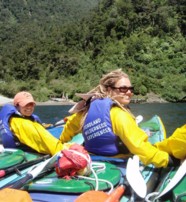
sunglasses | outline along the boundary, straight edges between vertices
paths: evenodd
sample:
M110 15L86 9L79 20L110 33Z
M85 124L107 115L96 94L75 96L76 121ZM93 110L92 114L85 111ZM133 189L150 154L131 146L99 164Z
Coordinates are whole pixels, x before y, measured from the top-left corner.
M126 87L128 86L123 86L119 87L110 87L113 89L118 89L119 91L119 92L123 93L127 93L128 89L129 90L133 93L134 91L134 87L132 86Z

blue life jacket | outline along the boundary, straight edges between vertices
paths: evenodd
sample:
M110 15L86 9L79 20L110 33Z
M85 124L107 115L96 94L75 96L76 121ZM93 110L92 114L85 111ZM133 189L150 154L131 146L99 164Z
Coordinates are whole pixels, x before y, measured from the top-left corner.
M3 106L0 112L0 135L2 139L3 146L6 148L15 148L19 146L20 144L20 143L17 139L13 134L10 129L9 120L11 116L16 115L21 117L15 106L8 104L7 104ZM38 116L33 114L31 117L34 120L40 123L41 123L41 121Z
M113 132L112 125L110 117L110 110L114 103L111 99L107 98L103 98L105 99L97 99L91 102L85 122L83 128L83 134L85 141L85 148L90 152L99 155L103 155L112 156L120 153L119 144L121 145L119 138ZM126 146L122 143L122 147L124 147L126 152Z

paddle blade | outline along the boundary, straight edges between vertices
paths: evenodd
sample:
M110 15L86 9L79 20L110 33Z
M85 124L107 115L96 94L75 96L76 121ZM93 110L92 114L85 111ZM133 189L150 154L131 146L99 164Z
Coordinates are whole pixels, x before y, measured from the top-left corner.
M185 161L181 164L173 178L171 180L165 188L160 194L161 195L159 195L155 198L158 199L162 196L164 195L177 185L178 182L185 176L186 172L186 160L183 160Z
M132 160L130 157L127 163L126 173L126 177L128 181L128 182L137 195L142 198L146 198L145 197L147 193L147 187L144 179L143 178L142 174L140 173L139 164L139 157L135 155Z
M50 169L50 168L54 167L54 163L56 162L57 158L57 157L59 153L56 153L55 155L48 159L43 162L34 168L30 171L28 173L32 175L33 179L38 176L38 175L46 170Z
M36 159L30 161L24 162L20 164L7 168L3 170L0 170L0 178L5 176L6 175L7 175L11 173L16 172L28 167L36 164L40 162L49 158L50 156L51 155L46 155L41 157L40 157Z
M54 163L56 162L57 158L57 157L60 152L56 153L55 155L48 159L36 166L31 169L26 175L26 176L20 179L14 183L11 187L14 188L18 188L16 189L20 188L26 184L27 182L32 180L36 177L41 173L48 170L49 169L53 167L54 167Z
M143 120L143 116L142 115L138 115L136 118L136 123L138 124L142 122Z

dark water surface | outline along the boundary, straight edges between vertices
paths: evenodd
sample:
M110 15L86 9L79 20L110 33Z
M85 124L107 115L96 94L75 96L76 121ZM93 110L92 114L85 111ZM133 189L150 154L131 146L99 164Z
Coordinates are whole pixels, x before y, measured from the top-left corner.
M135 115L142 115L144 118L144 120L148 120L150 118L154 115L156 115L160 116L165 126L167 133L168 136L178 127L186 123L186 103L153 103L149 104L130 104L131 110ZM66 116L69 115L68 110L73 106L65 105L53 105L51 106L37 106L35 110L35 114L39 115L42 121L46 123L55 123Z

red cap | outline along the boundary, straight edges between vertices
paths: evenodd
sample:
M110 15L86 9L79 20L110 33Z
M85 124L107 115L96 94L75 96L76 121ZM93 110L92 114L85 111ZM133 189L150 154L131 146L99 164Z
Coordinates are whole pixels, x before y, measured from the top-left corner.
M14 98L14 104L15 106L20 105L22 107L26 106L27 104L32 103L36 104L33 97L29 92L23 91L18 93L17 93Z

